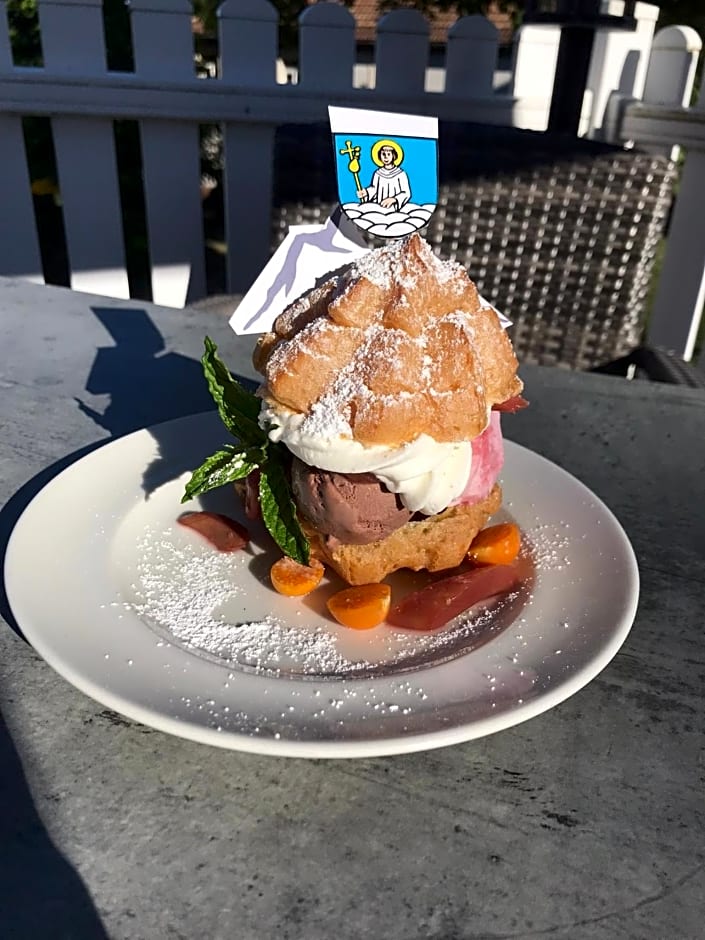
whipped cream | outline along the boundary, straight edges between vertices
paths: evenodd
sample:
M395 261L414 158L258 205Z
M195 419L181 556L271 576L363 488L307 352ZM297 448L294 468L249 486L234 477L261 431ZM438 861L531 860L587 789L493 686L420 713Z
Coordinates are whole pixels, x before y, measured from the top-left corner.
M472 462L472 445L470 441L452 442L439 442L424 433L411 442L397 447L378 445L365 446L347 434L323 435L310 432L305 426L307 416L264 401L259 419L261 426L267 430L272 441L281 442L296 456L309 465L324 470L348 474L371 472L392 492L398 494L405 507L411 511L432 515L444 510L461 495L469 478Z

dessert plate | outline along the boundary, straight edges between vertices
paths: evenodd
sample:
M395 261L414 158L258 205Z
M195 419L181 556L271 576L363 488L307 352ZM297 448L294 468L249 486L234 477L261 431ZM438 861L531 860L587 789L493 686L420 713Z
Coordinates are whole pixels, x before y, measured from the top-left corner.
M93 699L136 721L193 740L248 752L307 757L364 757L430 749L481 737L523 722L559 704L594 678L619 650L634 620L638 597L638 571L632 547L618 521L589 489L560 468L521 446L506 441L503 517L513 518L523 530L523 588L487 609L477 608L439 632L410 633L383 626L362 633L339 627L325 615L325 596L342 586L332 580L304 599L283 598L269 587L268 569L277 554L256 526L250 548L234 555L219 554L176 520L184 510L206 508L238 515L239 507L230 487L206 496L201 504L179 505L188 472L224 442L226 434L215 412L169 422L119 438L82 458L54 478L27 507L12 533L6 556L5 581L11 608L28 641L59 674ZM392 584L398 597L420 576L398 575Z

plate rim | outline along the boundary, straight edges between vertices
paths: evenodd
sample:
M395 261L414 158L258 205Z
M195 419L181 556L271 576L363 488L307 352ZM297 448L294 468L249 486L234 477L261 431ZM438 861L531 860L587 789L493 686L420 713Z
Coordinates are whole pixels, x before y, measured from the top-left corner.
M624 594L625 604L603 648L576 671L536 698L511 711L469 720L449 727L423 732L410 731L402 734L369 739L343 739L302 740L228 730L224 734L215 727L170 716L158 708L151 709L124 696L115 694L52 653L41 628L35 629L31 613L25 616L24 598L15 589L15 560L28 520L42 500L50 498L52 489L75 472L77 466L98 458L107 448L120 447L159 428L189 422L219 419L216 411L208 411L154 424L105 441L70 463L43 485L24 508L14 525L6 546L3 576L9 606L26 640L53 670L71 685L97 703L139 723L181 738L226 749L269 756L337 759L389 756L439 748L475 740L517 726L554 708L588 685L612 660L622 647L634 623L639 603L640 579L637 558L626 531L608 505L579 479L559 465L525 446L504 437L506 461L513 450L548 467L597 504L617 536L627 574ZM368 681L350 677L344 682Z

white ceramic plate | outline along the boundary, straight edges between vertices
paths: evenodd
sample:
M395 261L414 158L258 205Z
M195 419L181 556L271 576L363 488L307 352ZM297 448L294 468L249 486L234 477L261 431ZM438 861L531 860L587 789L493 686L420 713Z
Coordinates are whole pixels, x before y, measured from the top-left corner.
M6 558L6 586L12 610L27 639L55 670L85 694L130 718L170 733L210 744L259 753L313 757L356 757L400 753L443 746L487 735L525 721L559 704L594 678L619 650L633 622L638 598L638 570L631 545L615 517L583 484L544 458L508 441L502 481L505 497L503 516L515 518L524 534L526 581L522 589L490 610L476 611L439 633L407 633L384 626L363 633L336 626L325 614L325 597L339 586L331 582L302 600L281 597L270 588L267 573L274 554L256 529L252 547L235 555L219 554L175 520L184 509L179 503L188 471L224 442L226 435L215 413L172 421L116 440L82 458L52 480L27 507L12 534ZM204 501L207 508L238 514L236 501L229 487ZM414 580L399 576L393 586L397 597Z

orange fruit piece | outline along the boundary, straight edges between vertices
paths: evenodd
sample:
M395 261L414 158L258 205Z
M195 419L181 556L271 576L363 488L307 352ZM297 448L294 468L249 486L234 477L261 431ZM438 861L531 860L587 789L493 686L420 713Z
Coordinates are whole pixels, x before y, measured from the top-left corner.
M473 541L468 551L467 556L470 561L480 565L509 565L518 557L521 543L520 531L517 525L512 523L504 523L486 528L479 533Z
M318 560L311 558L309 566L298 563L288 556L284 556L273 564L270 570L270 577L272 585L278 593L288 596L302 596L308 594L317 587L321 580L325 570L323 564Z
M355 629L362 630L374 628L385 620L390 608L391 598L391 588L388 584L374 583L344 589L331 596L327 602L328 610L337 621L343 625Z

